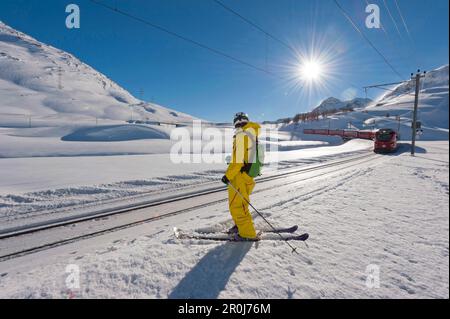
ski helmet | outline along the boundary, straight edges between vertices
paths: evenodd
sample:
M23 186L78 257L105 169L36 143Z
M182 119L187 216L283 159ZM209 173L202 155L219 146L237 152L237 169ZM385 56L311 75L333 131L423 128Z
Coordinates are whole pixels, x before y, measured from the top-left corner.
M249 122L249 118L247 114L243 112L239 112L235 114L234 118L233 123L235 127L242 126L248 123Z

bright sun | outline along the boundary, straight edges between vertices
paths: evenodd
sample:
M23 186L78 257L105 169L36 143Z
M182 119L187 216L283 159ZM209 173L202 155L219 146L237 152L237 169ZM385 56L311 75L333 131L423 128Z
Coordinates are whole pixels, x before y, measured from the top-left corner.
M321 64L316 61L305 61L300 67L300 75L303 79L307 81L314 82L319 80L323 72L323 70Z

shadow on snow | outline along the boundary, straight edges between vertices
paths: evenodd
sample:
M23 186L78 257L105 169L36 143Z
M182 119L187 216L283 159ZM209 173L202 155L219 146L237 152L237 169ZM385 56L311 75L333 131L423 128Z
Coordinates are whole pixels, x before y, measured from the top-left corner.
M231 276L250 249L253 243L251 242L242 242L238 243L231 242L218 246L207 253L186 275L171 292L168 297L172 299L184 299L188 298L199 299L214 299L218 297L220 293L225 287Z

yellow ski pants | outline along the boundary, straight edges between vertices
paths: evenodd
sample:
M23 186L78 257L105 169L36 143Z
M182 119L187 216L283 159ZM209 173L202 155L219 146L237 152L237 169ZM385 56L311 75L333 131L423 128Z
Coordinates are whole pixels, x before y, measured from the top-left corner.
M249 204L238 194L235 191L232 187L228 186L229 209L232 217L237 227L238 227L239 235L244 238L256 238L256 233L253 222L252 216L249 210ZM239 172L231 182L231 183L242 195L248 202L250 201L249 197L253 190L255 185L254 179L245 173Z

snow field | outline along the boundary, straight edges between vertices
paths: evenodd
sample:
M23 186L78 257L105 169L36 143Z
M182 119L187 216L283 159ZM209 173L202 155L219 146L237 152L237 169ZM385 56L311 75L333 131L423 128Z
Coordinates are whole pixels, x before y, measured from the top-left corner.
M225 205L217 205L115 234L93 242L58 248L53 252L43 253L41 260L13 267L12 261L1 264L1 295L9 297L64 298L71 292L76 297L177 298L181 297L236 298L448 298L449 279L448 272L449 223L448 218L448 142L423 142L419 145L426 151L413 158L406 154L380 157L375 161L307 182L286 190L282 187L252 197L253 203L279 225L300 224L300 230L310 232L309 248L299 245L300 256L293 255L282 242L241 243L179 242L172 237L171 228L178 225L190 229L224 222L228 217ZM65 268L70 262L80 266L81 288L70 292L65 285ZM367 288L366 283L367 276L366 267L374 264L380 268L380 288ZM54 260L51 264L42 259Z

